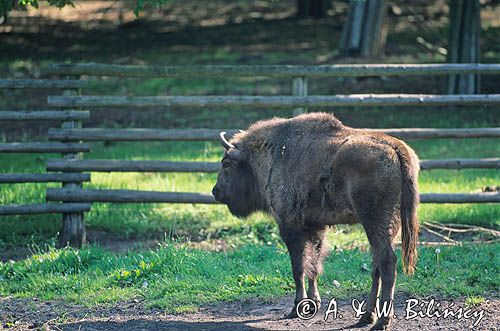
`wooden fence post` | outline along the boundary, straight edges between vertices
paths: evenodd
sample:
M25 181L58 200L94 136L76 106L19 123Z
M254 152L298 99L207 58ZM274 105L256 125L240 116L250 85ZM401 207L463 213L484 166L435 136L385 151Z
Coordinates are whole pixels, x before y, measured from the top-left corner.
M307 77L295 77L294 79L293 77L292 88L292 95L297 96L307 96L308 92L308 84ZM293 110L293 115L296 116L305 113L307 113L307 108L305 107L298 107Z
M59 237L59 241L58 245L61 247L70 246L78 248L86 244L86 231L84 221L84 212L71 212L62 214L62 228ZM81 128L81 120L72 120L62 122L62 129L72 129ZM71 189L82 188L82 182L64 182L61 187ZM62 158L68 160L81 159L81 153L62 153ZM81 93L80 89L75 89L71 90L64 90L62 94L66 96L75 95L80 95Z

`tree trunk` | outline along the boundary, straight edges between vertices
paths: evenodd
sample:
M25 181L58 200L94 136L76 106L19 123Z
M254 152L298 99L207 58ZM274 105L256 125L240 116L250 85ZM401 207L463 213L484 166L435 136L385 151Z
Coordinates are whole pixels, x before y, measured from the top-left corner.
M311 17L316 18L321 18L325 17L328 9L328 4L329 4L328 0L297 0L297 12L296 16L299 18Z
M452 63L478 63L480 59L479 37L480 33L480 5L479 0L450 0L449 39L447 62ZM480 87L479 75L471 74L462 74L458 75L450 75L448 82L448 94L474 94L479 93Z
M297 0L297 10L296 14L297 18L304 18L308 16L308 6L309 0Z
M358 55L366 57L372 57L381 55L385 44L386 36L386 29L384 29L383 23L386 11L385 0L350 0L348 18L344 25L340 43L340 48L341 52L347 55Z

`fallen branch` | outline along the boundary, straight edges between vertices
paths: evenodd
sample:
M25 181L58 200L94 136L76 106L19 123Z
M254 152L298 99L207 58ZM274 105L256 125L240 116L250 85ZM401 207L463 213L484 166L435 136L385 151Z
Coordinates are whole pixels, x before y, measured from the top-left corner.
M423 242L418 242L418 245L421 246L457 246L461 246L461 243L457 242L453 243L449 242L431 242L421 241Z
M456 242L455 243L447 242L429 242L421 241L423 242L418 242L418 245L423 246L461 246L471 244L475 245L482 244L493 244L499 242L500 242L500 238L491 240L484 241L480 240Z
M423 222L424 225L435 228L440 230L452 232L463 233L467 232L471 232L473 230L467 229L457 229L448 227L443 225L439 223Z
M448 242L456 244L458 243L457 241L453 239L438 232L431 229L430 229L424 225L424 226L421 227L428 232L443 239Z
M474 232L472 231L481 232L485 232L497 237L500 237L500 231L495 230L482 227L473 225L461 224L446 223L446 225L438 223L426 222L422 223L427 226L428 226L442 230L461 233L468 232ZM452 226L455 227L462 227L462 229L452 228Z

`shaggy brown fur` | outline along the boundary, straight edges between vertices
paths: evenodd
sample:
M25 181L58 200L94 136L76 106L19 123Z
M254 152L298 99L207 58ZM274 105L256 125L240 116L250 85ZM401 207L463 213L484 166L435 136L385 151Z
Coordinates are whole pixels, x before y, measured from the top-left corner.
M217 182L212 191L216 199L226 204L235 216L245 217L258 210L270 212L278 222L280 233L289 250L296 289L295 304L307 297L320 302L317 280L325 253L324 237L327 225L362 223L371 246L373 258L372 287L367 303L367 312L360 321L360 326L375 322L374 312L380 290L380 302L389 304L393 299L396 274L396 256L394 252L394 240L401 227L404 270L408 273L413 273L417 255L416 246L419 228L416 213L418 202L417 180L419 168L418 158L412 149L403 142L388 135L350 128L344 125L332 115L324 113L312 113L289 119L276 118L255 123L247 131L239 133L227 144ZM391 318L380 317L372 329L383 329L388 327ZM305 291L305 275L309 281L309 289ZM296 317L294 308L288 317Z

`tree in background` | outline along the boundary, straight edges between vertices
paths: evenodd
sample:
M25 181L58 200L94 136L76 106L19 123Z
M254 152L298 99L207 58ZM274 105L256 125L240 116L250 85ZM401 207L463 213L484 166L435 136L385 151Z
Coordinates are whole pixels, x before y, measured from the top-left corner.
M480 53L479 40L481 27L480 24L480 4L479 0L450 0L449 35L447 61L451 63L478 63L480 60ZM450 75L448 82L448 93L453 94L472 94L479 93L479 76L472 74L462 74L460 75Z
M297 12L296 16L299 18L311 17L316 18L321 18L325 17L330 3L328 0L297 0Z
M387 33L383 25L386 12L385 0L350 0L347 20L344 24L340 42L340 48L341 52L347 55L358 55L366 57L375 57L382 54L385 43Z

